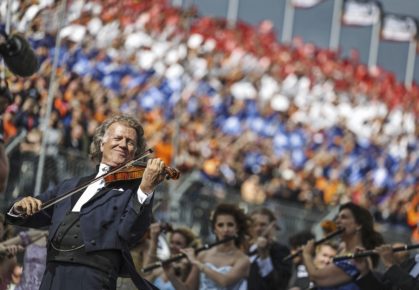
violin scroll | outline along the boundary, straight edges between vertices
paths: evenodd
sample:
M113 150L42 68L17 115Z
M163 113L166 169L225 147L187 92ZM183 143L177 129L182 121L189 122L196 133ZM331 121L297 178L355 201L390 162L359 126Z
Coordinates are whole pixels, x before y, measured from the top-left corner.
M178 169L170 167L165 167L166 179L171 179L175 180L179 179L180 175L180 171Z

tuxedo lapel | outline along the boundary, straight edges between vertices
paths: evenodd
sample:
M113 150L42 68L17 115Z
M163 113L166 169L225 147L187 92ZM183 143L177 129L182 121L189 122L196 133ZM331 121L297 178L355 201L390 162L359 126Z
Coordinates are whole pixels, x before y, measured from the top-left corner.
M80 190L71 197L71 208L73 208L78 200L82 194L86 189L86 188ZM78 187L85 184L90 180L92 180L95 178L96 174L92 174L92 175L80 178L79 183L78 181L77 187Z
M86 202L85 206L89 205L90 204L96 200L103 196L108 192L112 190L112 188L106 187L106 186L104 187L97 192L91 199Z

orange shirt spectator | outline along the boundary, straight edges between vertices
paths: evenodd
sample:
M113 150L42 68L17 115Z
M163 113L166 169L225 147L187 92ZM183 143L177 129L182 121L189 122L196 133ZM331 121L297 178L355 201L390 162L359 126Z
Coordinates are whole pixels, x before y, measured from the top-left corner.
M160 158L164 163L170 165L172 161L173 155L173 147L171 143L166 140L162 140L162 141L156 144L154 148L156 157Z
M17 135L17 129L13 121L13 116L10 112L6 112L3 117L3 122L4 136L5 140L7 140Z
M416 195L410 203L408 204L407 209L407 221L410 226L415 227L412 233L411 239L413 244L414 243L418 243L419 241L419 195Z
M342 184L339 180L335 179L333 180L329 180L323 177L320 177L316 182L316 188L323 192L323 200L325 204L331 204L336 203L338 197L338 193L342 190L343 185Z

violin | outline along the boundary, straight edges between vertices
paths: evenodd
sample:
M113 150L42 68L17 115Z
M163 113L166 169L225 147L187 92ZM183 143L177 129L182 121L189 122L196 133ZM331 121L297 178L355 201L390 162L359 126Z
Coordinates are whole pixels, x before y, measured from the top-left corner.
M108 185L115 182L122 181L134 180L142 178L143 175L147 166L146 162L137 161L123 170L104 176L105 184ZM177 169L167 166L164 168L164 172L166 175L166 179L169 180L169 179L176 180L180 178L180 173Z

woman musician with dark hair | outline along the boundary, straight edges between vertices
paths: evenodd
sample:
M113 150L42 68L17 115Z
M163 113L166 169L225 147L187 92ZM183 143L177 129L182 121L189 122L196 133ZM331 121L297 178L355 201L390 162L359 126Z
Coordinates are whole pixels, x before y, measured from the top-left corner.
M354 253L358 248L373 249L383 243L383 238L379 233L374 230L373 223L373 218L367 209L351 203L347 203L340 206L339 212L336 221L337 227L344 230L341 236L344 248L341 251L341 253ZM325 267L320 269L315 266L313 257L314 251L314 242L310 241L303 249L303 259L311 281L313 281L317 289L322 290L360 290L355 281L361 274L354 261L341 261L332 263ZM367 260L371 267L377 265L378 257L372 257Z

